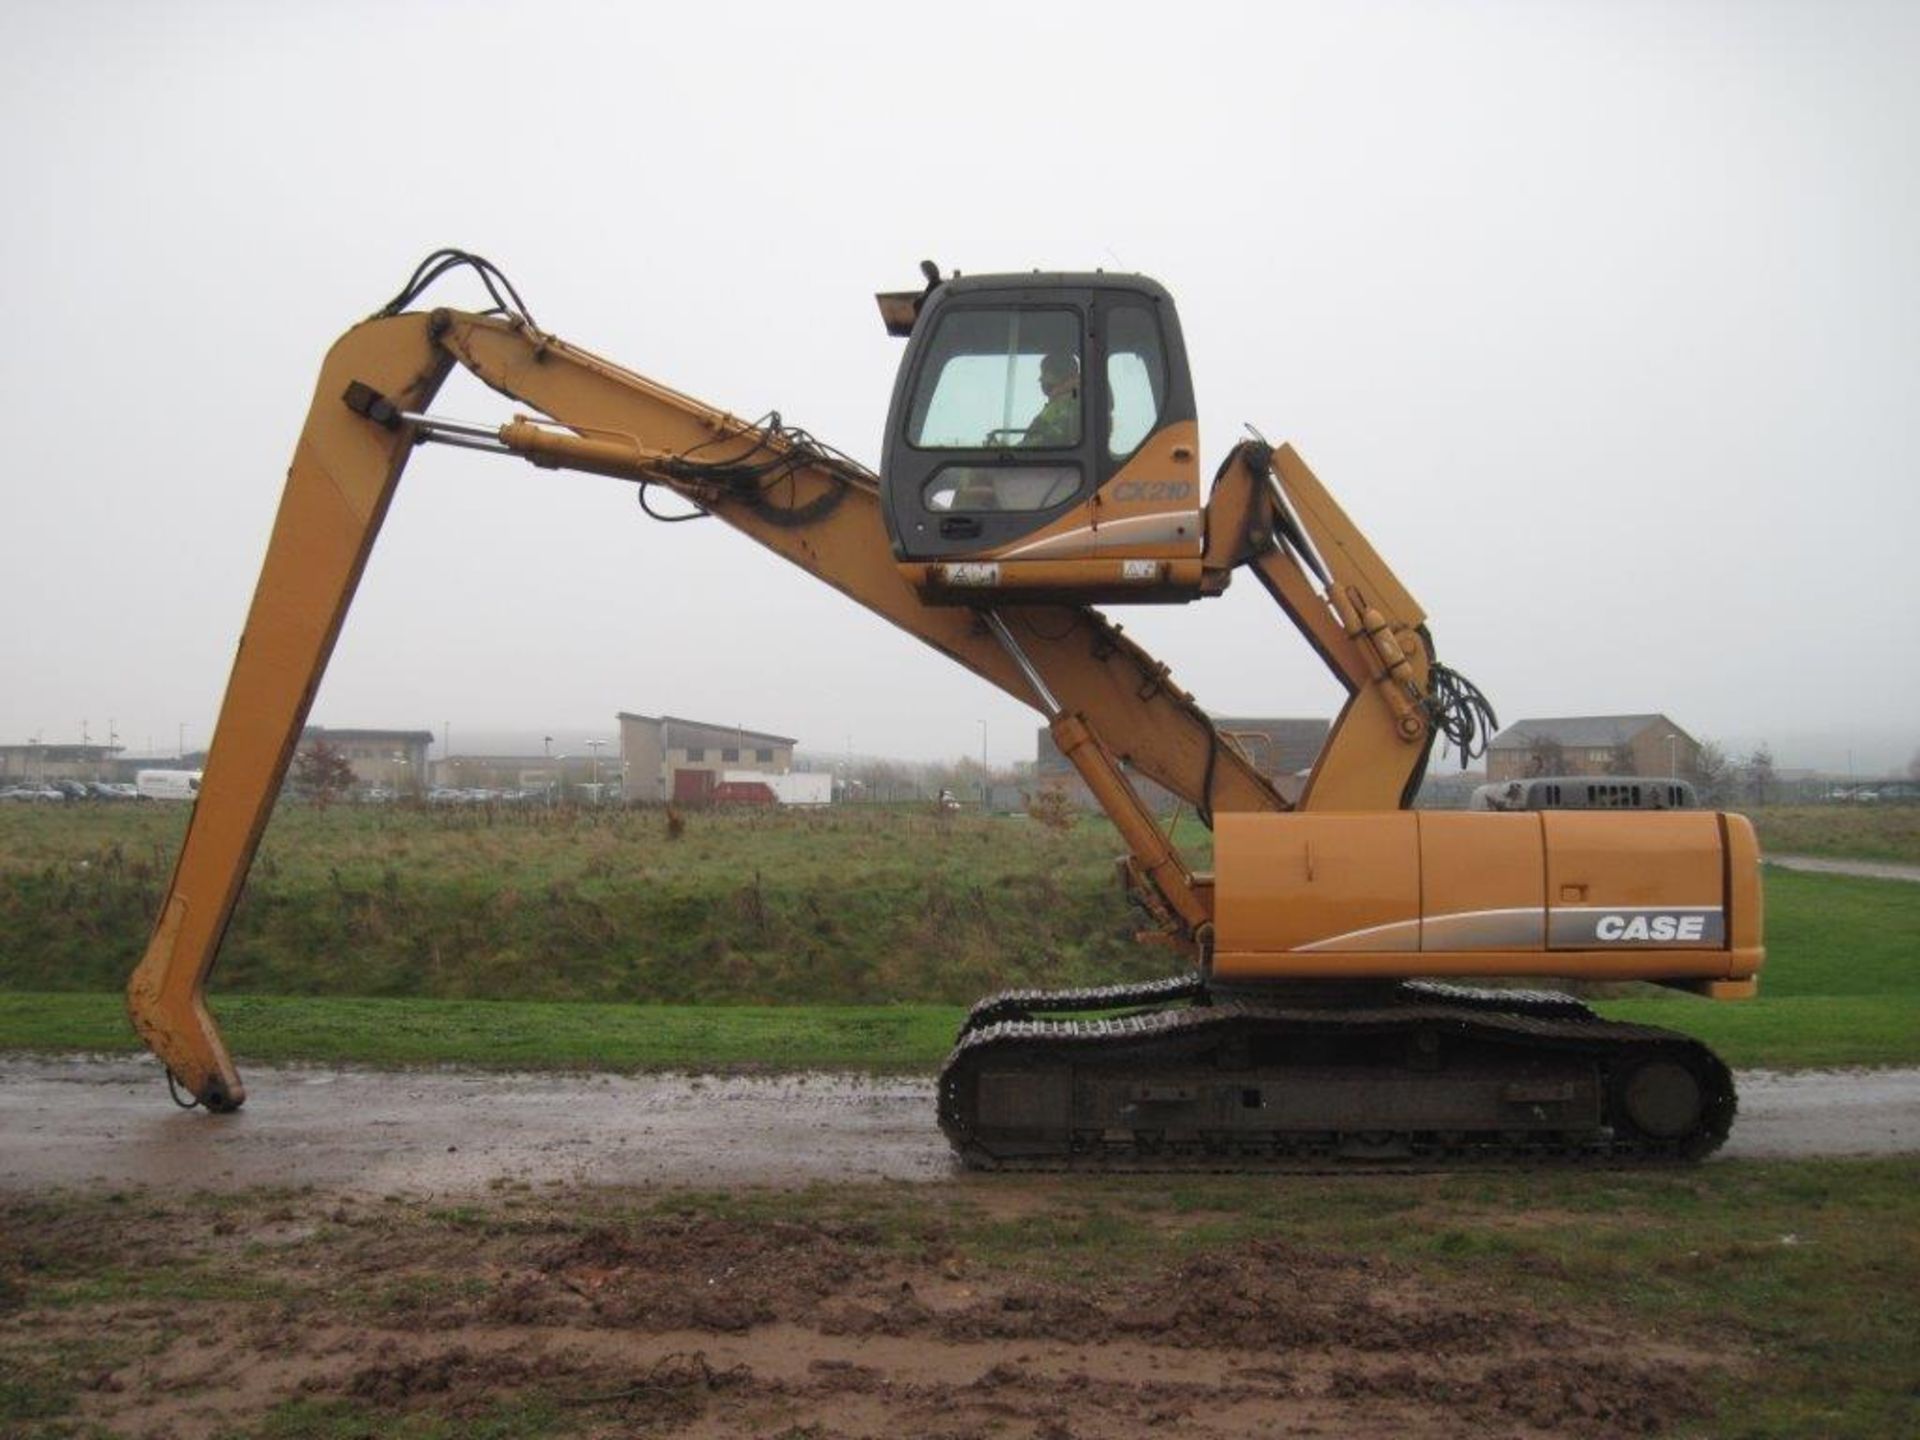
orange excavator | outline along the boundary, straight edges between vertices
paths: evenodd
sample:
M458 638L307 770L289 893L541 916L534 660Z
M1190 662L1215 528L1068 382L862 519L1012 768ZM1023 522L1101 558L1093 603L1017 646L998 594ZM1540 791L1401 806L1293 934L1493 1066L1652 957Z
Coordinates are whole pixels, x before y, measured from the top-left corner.
M924 287L877 297L888 332L905 338L878 476L775 415L747 422L604 360L541 329L504 275L477 255L442 250L328 352L292 465L177 866L128 993L132 1020L175 1084L212 1112L239 1107L246 1092L204 1002L204 984L375 537L414 447L443 443L633 482L648 510L659 491L734 528L1036 709L1128 848L1119 869L1152 937L1184 955L1184 970L1154 983L995 995L973 1007L939 1080L939 1122L960 1157L978 1167L1254 1168L1328 1164L1687 1160L1709 1154L1728 1134L1736 1103L1728 1068L1700 1042L1665 1029L1609 1022L1569 995L1514 987L1517 977L1654 982L1723 1000L1752 996L1763 957L1758 849L1746 818L1711 812L1433 812L1410 808L1436 740L1471 748L1493 723L1480 693L1437 659L1422 609L1297 453L1255 437L1232 448L1203 495L1194 394L1173 297L1146 277L1106 273L949 276L923 265ZM1298 795L1284 793L1169 675L1095 606L1205 601L1248 570L1348 692L1325 745ZM1194 869L1140 797L1136 776L1180 796L1213 829L1213 873ZM455 423L428 408L455 365L524 408L499 425ZM460 268L476 274L494 303L481 313L418 306L425 289Z

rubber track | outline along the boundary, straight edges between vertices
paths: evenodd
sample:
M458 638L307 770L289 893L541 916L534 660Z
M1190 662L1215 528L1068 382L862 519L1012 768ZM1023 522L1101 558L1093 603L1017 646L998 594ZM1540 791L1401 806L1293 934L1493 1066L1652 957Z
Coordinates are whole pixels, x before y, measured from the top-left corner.
M956 1043L973 1032L1005 1021L1032 1019L1044 1014L1067 1014L1194 1002L1206 994L1205 980L1196 970L1150 980L1062 990L1019 989L1000 992L975 1002L957 1034ZM1550 991L1461 986L1427 981L1400 982L1387 998L1389 1003L1440 1003L1478 1010L1566 1019L1597 1019L1589 1006L1572 996Z
M957 1040L979 1029L1012 1020L1028 1019L1042 1013L1066 1013L1128 1008L1196 1000L1204 993L1204 982L1197 970L1150 980L1062 990L1019 989L1000 992L975 1002L958 1033Z
M1370 1009L1312 1010L1235 1002L1088 1021L1012 1019L989 1024L963 1036L943 1068L939 1088L939 1124L956 1151L971 1167L1004 1169L1237 1170L1349 1168L1357 1162L1340 1158L1334 1139L1315 1133L1222 1136L1213 1144L1164 1142L1149 1150L1103 1140L1096 1149L1006 1160L974 1145L972 1124L965 1112L966 1079L988 1060L1017 1057L1024 1061L1095 1058L1128 1053L1145 1077L1160 1059L1189 1061L1194 1041L1213 1042L1279 1029L1319 1035L1431 1026L1456 1034L1516 1043L1516 1057L1532 1052L1596 1056L1604 1071L1654 1055L1685 1062L1704 1086L1701 1122L1691 1134L1666 1140L1634 1135L1617 1126L1589 1137L1491 1132L1445 1137L1418 1131L1383 1137L1407 1149L1413 1169L1479 1168L1490 1164L1675 1163L1702 1160L1724 1142L1738 1106L1729 1070L1706 1046L1686 1035L1656 1027L1561 1015L1499 1010L1478 1002L1485 996L1511 997L1515 992L1474 992L1474 1004L1412 1001Z

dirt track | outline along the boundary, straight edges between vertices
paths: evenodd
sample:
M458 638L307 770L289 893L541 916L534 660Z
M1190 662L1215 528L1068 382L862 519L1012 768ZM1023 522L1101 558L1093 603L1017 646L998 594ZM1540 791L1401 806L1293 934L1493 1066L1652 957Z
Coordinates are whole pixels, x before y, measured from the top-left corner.
M151 1061L15 1058L0 1062L0 1189L89 1184L235 1187L305 1184L348 1193L442 1195L477 1192L502 1181L701 1187L879 1180L930 1181L955 1177L956 1169L934 1124L931 1082L922 1078L877 1079L827 1074L764 1078L368 1071L303 1068L249 1070L250 1103L235 1116L212 1116L175 1109ZM1920 1069L1739 1076L1742 1111L1724 1155L1732 1159L1920 1153Z
M945 1215L890 1187L857 1186L855 1213L788 1191L790 1213L727 1217L724 1198L636 1208L633 1191L503 1192L469 1206L253 1191L210 1208L195 1199L83 1195L55 1204L0 1193L0 1372L20 1377L48 1426L0 1432L23 1439L101 1433L141 1440L214 1440L235 1435L537 1435L546 1440L673 1435L685 1440L1146 1440L1175 1431L1194 1440L1315 1435L1368 1440L1549 1440L1657 1433L1705 1412L1721 1379L1749 1362L1721 1333L1679 1341L1598 1311L1536 1304L1489 1280L1266 1235L1182 1244L1176 1215L1150 1254L1090 1248L1095 1264L1052 1263L1044 1238L1079 1211L1049 1186L1022 1179L999 1219Z

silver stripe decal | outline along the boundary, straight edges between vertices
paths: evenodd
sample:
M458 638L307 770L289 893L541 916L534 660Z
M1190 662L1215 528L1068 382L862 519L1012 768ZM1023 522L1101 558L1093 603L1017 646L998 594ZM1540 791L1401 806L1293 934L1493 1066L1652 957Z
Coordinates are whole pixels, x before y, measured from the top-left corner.
M1162 527L1160 532L1130 538L1128 543L1144 543L1159 539L1177 539L1178 525L1192 522L1196 512L1191 509L1179 509L1125 517L1103 522L1097 529L1111 530L1159 521ZM1096 526L1080 526L1049 538L1029 542L1003 553L1001 559L1019 558L1034 552L1066 546L1078 537L1094 535Z
M1523 949L1536 950L1545 946L1547 922L1545 909L1537 906L1454 913L1426 917L1423 925L1421 949L1426 952Z
M1413 951L1418 949L1420 922L1417 918L1368 927L1315 941L1294 948L1299 952L1377 949L1393 951ZM1362 944L1357 942L1394 932L1404 932L1404 943L1382 944Z

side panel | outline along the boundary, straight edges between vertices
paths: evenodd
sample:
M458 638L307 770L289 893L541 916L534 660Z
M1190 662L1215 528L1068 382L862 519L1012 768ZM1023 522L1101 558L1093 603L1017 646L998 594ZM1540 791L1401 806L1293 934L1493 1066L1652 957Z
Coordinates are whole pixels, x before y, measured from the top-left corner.
M1006 561L1086 557L1096 551L1103 556L1199 559L1204 530L1198 473L1196 423L1187 421L1171 424L1148 439L1119 472L1086 503L1043 528L1004 547L980 552L981 558Z
M1488 815L1453 812L1417 812L1421 841L1423 911L1421 949L1428 952L1505 950L1538 951L1545 948L1545 862L1541 827L1537 815Z
M1656 816L1632 813L1551 811L1538 813L1547 844L1548 946L1558 950L1600 948L1724 948L1726 942L1724 864L1720 818L1713 812L1668 813Z
M1215 953L1305 951L1329 957L1337 974L1341 951L1413 953L1419 946L1420 883L1418 818L1409 812L1374 815L1216 815L1215 880Z
M1724 998L1745 996L1762 961L1756 851L1743 818L1706 813L1635 814L1602 812L1327 814L1217 816L1214 977L1222 982L1393 979L1411 976L1556 977L1671 982Z

